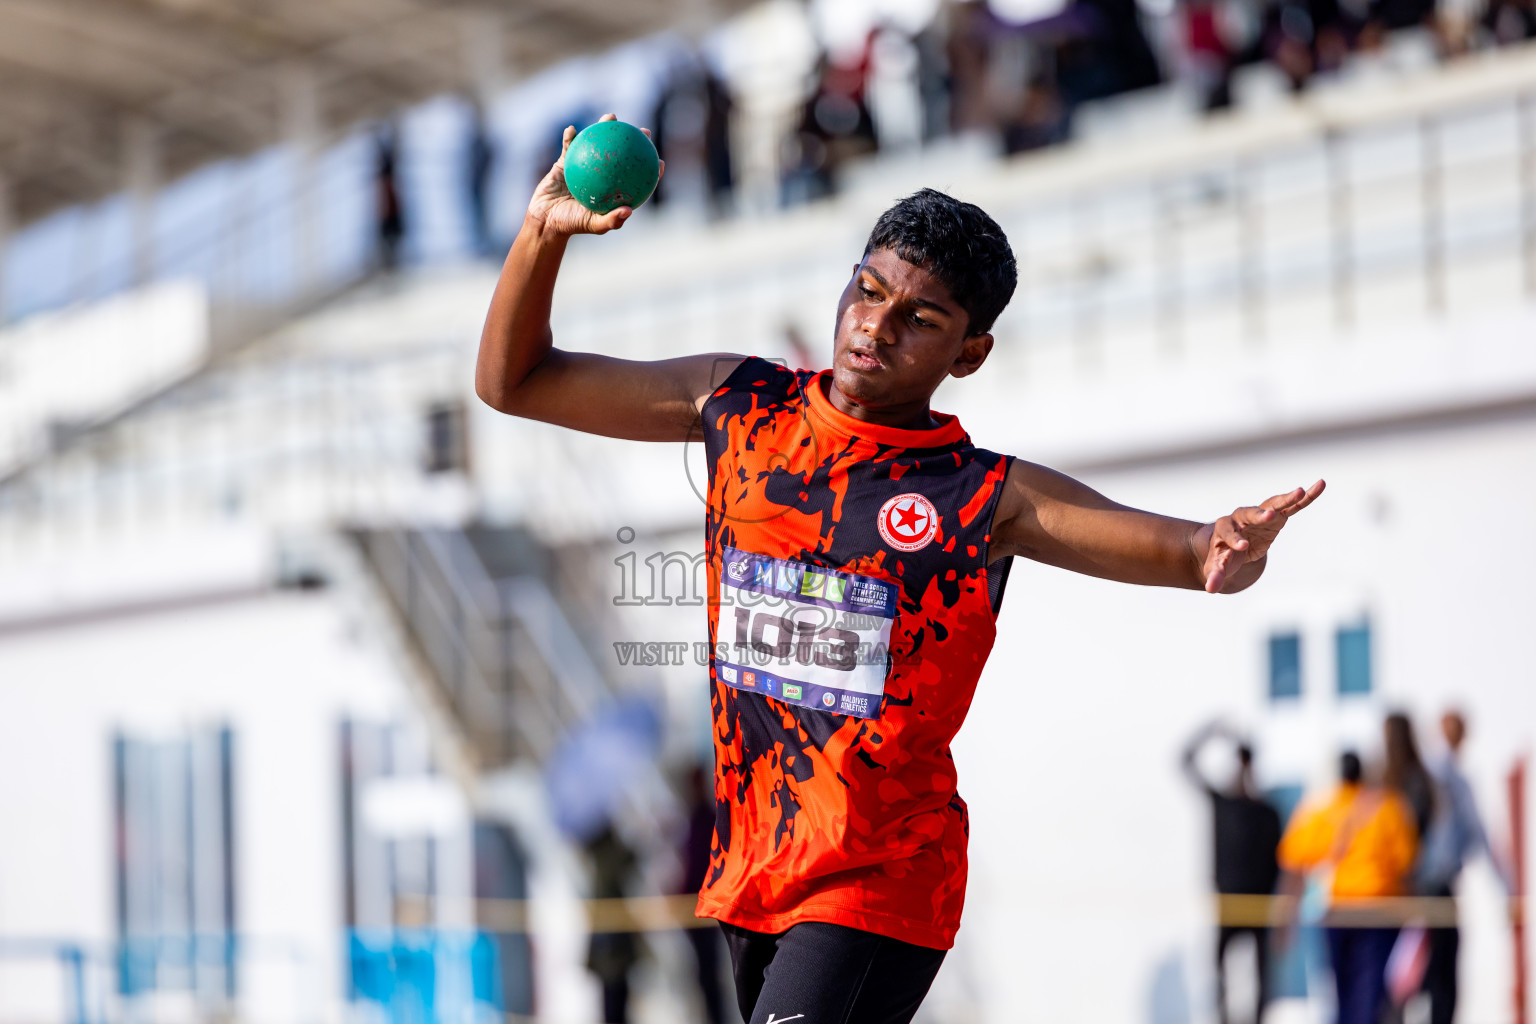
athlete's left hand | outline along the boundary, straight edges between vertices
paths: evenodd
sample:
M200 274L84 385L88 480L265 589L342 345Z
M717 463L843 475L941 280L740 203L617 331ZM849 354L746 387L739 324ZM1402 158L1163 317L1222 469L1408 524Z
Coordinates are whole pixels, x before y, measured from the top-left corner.
M1208 534L1208 546L1203 566L1204 588L1208 593L1220 593L1226 585L1244 566L1264 560L1271 545L1290 517L1310 505L1325 489L1325 481L1319 480L1308 488L1299 488L1273 497L1254 507L1242 507L1199 531Z

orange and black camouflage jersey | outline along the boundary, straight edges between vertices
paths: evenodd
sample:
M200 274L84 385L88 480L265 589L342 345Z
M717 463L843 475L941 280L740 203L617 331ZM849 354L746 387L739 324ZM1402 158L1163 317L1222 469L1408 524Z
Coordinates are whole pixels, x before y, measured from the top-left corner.
M797 372L751 357L708 398L701 413L709 474L707 545L717 813L710 867L698 900L698 914L770 934L804 921L831 922L942 950L953 945L964 899L968 821L950 750L991 647L1008 559L989 566L990 528L1009 458L976 448L954 417L934 413L935 428L914 430L867 424L837 411L826 396L831 374Z

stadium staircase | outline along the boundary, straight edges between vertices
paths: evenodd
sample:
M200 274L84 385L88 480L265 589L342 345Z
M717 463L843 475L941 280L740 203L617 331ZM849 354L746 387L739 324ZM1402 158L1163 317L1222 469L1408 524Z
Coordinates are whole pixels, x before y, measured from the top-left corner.
M462 529L357 529L349 532L387 596L396 622L429 670L435 702L445 707L479 770L491 770L525 759L542 762L551 754L555 743L589 718L613 696L613 689L550 585L553 559L527 531L479 526Z

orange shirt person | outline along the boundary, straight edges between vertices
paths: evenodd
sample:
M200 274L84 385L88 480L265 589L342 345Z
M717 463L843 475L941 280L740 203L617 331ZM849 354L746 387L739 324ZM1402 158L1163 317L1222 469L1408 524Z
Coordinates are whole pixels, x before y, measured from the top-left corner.
M1282 838L1278 853L1281 868L1298 875L1331 866L1330 896L1334 907L1348 908L1351 903L1406 895L1418 844L1412 809L1395 790L1363 784L1359 756L1348 752L1341 758L1341 783L1330 795L1299 808ZM1326 931L1336 984L1339 1024L1373 1024L1385 993L1385 969L1398 931L1396 927L1328 927Z
M1398 793L1356 783L1342 783L1327 799L1309 809L1303 808L1282 839L1278 857L1286 870L1301 873L1332 861L1334 869L1330 895L1335 903L1408 895L1408 874L1416 856L1417 842L1411 809Z

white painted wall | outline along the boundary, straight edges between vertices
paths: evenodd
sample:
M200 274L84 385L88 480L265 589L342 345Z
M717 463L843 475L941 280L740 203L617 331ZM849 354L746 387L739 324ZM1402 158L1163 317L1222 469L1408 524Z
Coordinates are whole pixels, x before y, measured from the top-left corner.
M241 1017L255 1021L335 1018L343 973L338 724L344 716L381 721L405 717L405 696L394 675L331 593L270 592L216 605L0 636L0 823L0 935L106 943L114 940L111 738L120 729L138 736L177 735L187 727L228 722L234 733L237 928L256 946L242 964ZM0 962L0 1020L58 1019L67 1011L62 984L46 961Z

